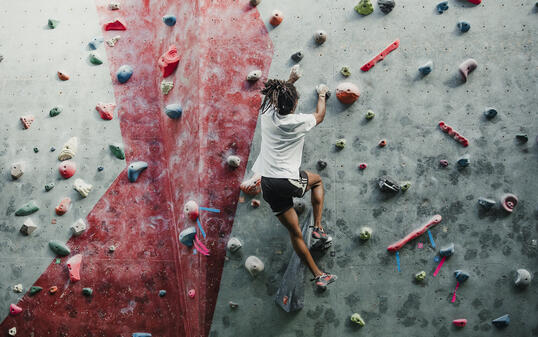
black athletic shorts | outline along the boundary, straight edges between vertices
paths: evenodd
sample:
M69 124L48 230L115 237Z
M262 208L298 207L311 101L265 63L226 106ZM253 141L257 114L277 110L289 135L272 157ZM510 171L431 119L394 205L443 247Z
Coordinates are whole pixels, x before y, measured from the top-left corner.
M300 171L300 179L276 178L261 177L261 187L264 200L269 203L274 214L278 216L289 209L293 207L293 197L303 197L306 191L308 184L308 177L305 171Z

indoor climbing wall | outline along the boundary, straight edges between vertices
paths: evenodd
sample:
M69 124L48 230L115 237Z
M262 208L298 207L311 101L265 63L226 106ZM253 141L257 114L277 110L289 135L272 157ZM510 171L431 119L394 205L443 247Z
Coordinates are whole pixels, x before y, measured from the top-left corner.
M232 233L243 245L236 253L228 252L210 336L445 336L537 336L538 286L535 279L526 290L514 287L516 269L524 268L537 277L538 207L536 169L538 162L538 144L536 36L537 30L535 1L483 1L479 6L463 0L447 0L448 9L439 14L435 1L397 0L394 9L385 15L374 0L372 14L363 16L353 10L359 1L263 1L257 7L267 27L275 49L269 77L286 79L294 62L290 56L302 49L304 57L299 63L305 75L296 83L301 96L298 111L314 113L316 101L315 85L326 82L334 93L328 102L326 120L306 136L302 168L321 174L326 191L323 224L334 240L331 248L316 257L321 268L339 276L326 292L316 292L307 272L304 309L288 314L275 304L276 294L293 252L287 234L260 195L261 207L251 208L251 196L241 195ZM397 254L386 249L437 214L443 219L427 232L406 244ZM334 90L341 82L351 82L360 89L360 98L350 106L336 100ZM403 193L380 192L377 179L386 175L409 189ZM400 45L366 73L359 69L398 38ZM248 256L257 256L264 264L264 271L252 278L244 266ZM514 193L519 200L512 213L504 211L499 204L504 193ZM442 120L470 142L467 148L440 129L438 123ZM245 180L251 176L250 168L259 153L260 137L258 128L252 144ZM458 67L470 57L479 65L463 82ZM510 322L507 328L497 328L491 321L509 313ZM269 22L274 10L281 10L283 22L274 28ZM328 40L320 46L313 37L317 30L326 30ZM438 250L453 243L453 255L443 260ZM371 240L359 240L362 226L372 228ZM458 285L454 271L463 270L470 278ZM497 203L490 210L477 202L482 196ZM431 61L434 69L424 76L417 69ZM305 223L311 202L306 194L306 210L299 219ZM350 320L355 312L363 318L364 327ZM453 319L467 319L467 325L463 328L453 325ZM457 25L462 20L471 26L467 32L461 32ZM493 107L498 113L489 120L483 113ZM352 72L346 79L339 71L346 65ZM339 139L347 140L341 151L334 146ZM415 280L416 273L425 272L424 281ZM317 166L319 159L328 163L322 171ZM368 109L376 114L371 120L366 119Z

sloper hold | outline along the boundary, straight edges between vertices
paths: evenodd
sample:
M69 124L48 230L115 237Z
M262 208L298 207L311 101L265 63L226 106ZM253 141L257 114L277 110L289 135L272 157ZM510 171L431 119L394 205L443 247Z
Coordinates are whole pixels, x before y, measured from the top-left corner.
M129 182L136 182L140 175L142 171L144 171L148 166L147 162L141 161L135 161L137 162L133 162L129 165L127 174Z
M133 74L133 67L129 65L122 65L118 70L116 76L117 74L117 79L119 83L123 84L127 82L131 77Z
M112 120L113 118L116 105L115 103L98 103L95 108L98 112L103 120Z
M457 319L453 320L452 324L458 327L465 327L467 323L467 319L463 319L465 318L461 319Z
M390 13L393 9L395 6L395 1L393 0L378 0L378 6L383 13L386 14Z
M26 216L31 214L39 210L39 208L37 204L36 204L34 200L31 200L18 209L15 213L16 216Z
M126 27L119 19L115 19L117 20L105 24L104 27L105 31L118 30L122 31L126 30Z
M474 71L477 67L478 65L475 59L470 58L461 63L459 67L459 71L461 75L463 81L466 82L470 73Z
M176 104L170 104L165 107L165 112L168 117L172 119L177 119L181 117L183 111L181 105L178 103L174 103Z
M346 104L351 104L353 103L359 98L360 94L358 87L354 84L350 82L343 82L338 85L336 89L336 96L341 103Z
M58 167L60 175L64 178L67 179L71 177L75 174L76 170L76 163L70 160L69 160L61 162Z
M371 14L374 11L373 6L370 0L360 0L358 4L354 8L357 13L364 16Z
M80 281L81 277L80 276L80 272L82 260L82 255L80 254L76 254L68 259L66 263L69 273L69 275L71 282L75 282Z
M425 64L418 68L418 71L424 76L425 76L432 72L433 68L433 62L430 60L425 63Z
M55 117L59 115L63 110L63 107L61 106L54 106L49 112L49 116L51 117Z
M61 216L62 215L63 215L68 211L71 204L71 200L69 197L65 197L67 198L62 199L58 205L55 209L56 214Z
M493 320L492 319L492 324L498 328L503 328L508 326L510 322L510 319L509 314L505 314L505 315L499 317Z
M35 117L31 115L26 115L28 116L21 116L20 119L24 129L29 129L32 123L34 122L35 118Z
M89 194L93 187L94 186L90 184L79 178L74 181L73 188L84 198L86 198Z
M237 238L235 237L231 237L233 238L230 238L227 244L227 248L231 251L229 252L235 252L239 250L242 246L242 245L241 241Z
M327 39L327 33L323 30L319 30L315 32L314 37L315 42L319 45L323 44Z
M197 218L198 220L199 214L199 208L198 204L194 201L190 200L185 203L183 211L184 211L184 215L192 221L196 221Z
M174 26L176 23L176 17L173 15L164 15L162 19L164 23L168 26Z
M464 33L469 31L471 27L471 26L468 22L464 21L461 21L457 23L457 26L460 31L460 32Z
M518 269L516 272L516 277L514 283L516 287L523 288L527 287L531 284L532 277L528 270L524 269Z
M12 164L10 172L12 179L17 179L21 177L24 173L24 165L22 162L18 162L13 164Z
M448 5L448 1L444 1L437 4L436 8L439 14L443 14L444 12L444 11L448 10L449 6Z
M239 156L235 155L229 155L226 161L228 165L232 168L237 168L239 167L241 163L241 159Z
M37 229L37 225L34 224L33 220L29 218L25 220L19 231L24 235L26 235L26 236L31 234Z
M509 193L505 194L501 197L501 205L504 210L510 213L512 213L515 207L516 207L518 203L518 199L516 195Z
M171 45L165 53L161 55L158 61L158 65L162 73L164 78L170 76L176 69L180 61L180 57L177 49L175 45Z
M454 270L454 275L458 283L459 282L461 284L465 282L465 281L469 279L470 275L465 271L461 270L456 270L455 272Z
M400 41L401 40L397 39L388 46L381 52L367 63L363 65L360 69L365 72L369 71L372 67L374 67L376 63L383 60L388 54L399 47Z
M449 257L454 254L455 250L454 242L440 248L439 255L442 257Z
M66 256L70 254L71 252L68 246L62 242L57 240L53 240L49 242L49 247L53 252L59 256Z
M272 13L270 21L269 21L272 26L275 27L279 25L283 20L283 16L282 12L278 10L274 10Z
M490 119L494 118L497 114L498 113L496 109L491 107L485 108L484 115L486 119Z
M304 57L304 55L303 51L299 51L291 55L292 60L296 62L300 62Z
M496 205L496 201L491 199L483 198L485 197L480 197L478 200L478 204L482 207L486 209L490 209L494 207Z
M258 257L254 256L250 256L246 259L245 263L245 267L250 274L251 276L255 277L264 270L264 264Z
M82 234L87 229L87 225L83 219L81 218L79 218L76 222L72 224L70 228L74 236L78 236Z
M125 159L125 154L122 146L120 145L113 144L109 145L109 147L110 150L115 157L119 159Z
M248 82L254 82L260 79L262 75L262 71L258 69L256 70L254 70L249 73L246 78Z
M14 304L10 304L10 309L9 307L10 313L13 316L20 314L23 311L22 308Z
M193 246L193 242L196 234L196 227L192 226L191 226L181 231L179 235L179 239L181 243L188 247L192 247Z
M78 148L78 141L77 137L71 137L63 146L58 156L58 160L63 161L70 159L71 159L76 156L76 152Z
M104 38L102 37L94 37L88 44L88 45L91 50L95 50L104 42Z

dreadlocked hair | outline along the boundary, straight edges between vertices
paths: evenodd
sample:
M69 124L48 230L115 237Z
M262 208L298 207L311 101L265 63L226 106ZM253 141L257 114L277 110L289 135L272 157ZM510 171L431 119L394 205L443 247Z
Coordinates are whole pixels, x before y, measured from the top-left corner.
M296 89L292 82L274 79L270 79L265 83L265 88L260 91L265 96L261 106L262 114L264 113L272 107L280 114L286 115L292 112L299 97Z

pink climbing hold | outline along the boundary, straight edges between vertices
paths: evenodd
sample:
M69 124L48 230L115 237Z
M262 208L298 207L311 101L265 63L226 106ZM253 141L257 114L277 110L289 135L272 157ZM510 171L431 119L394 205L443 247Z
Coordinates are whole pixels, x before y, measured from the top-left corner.
M198 219L199 215L199 209L198 205L195 201L191 200L184 205L184 213L190 220L195 221Z
M473 4L477 5L481 4L481 1L483 0L466 0L469 2Z
M80 281L80 272L82 260L82 256L81 254L77 254L68 259L67 261L67 265L69 272L70 279L73 283L74 282Z
M95 108L99 113L102 119L105 120L112 120L113 118L114 111L116 107L117 106L113 103L98 103Z
M55 209L56 214L61 216L62 215L66 213L69 209L71 203L71 199L68 197L67 197L63 199Z
M194 298L195 296L195 291L194 289L190 289L188 292L188 296L191 298Z
M453 138L464 147L466 147L469 145L469 141L463 136L461 135L451 127L447 125L444 121L440 121L438 125L442 131L446 133Z
M107 23L104 26L105 31L118 30L124 31L126 28L125 26L120 20L116 19L115 21Z
M31 125L35 119L34 116L30 115L26 116L21 116L20 118L21 122L23 125L24 129L29 129Z
M362 170L366 169L367 168L367 164L366 163L363 163L359 164L359 169Z
M508 194L503 195L501 198L501 205L506 212L512 213L518 202L518 199L516 195L508 193Z
M452 324L458 327L465 327L467 323L467 320L463 318L464 319L457 319L453 320Z
M398 48L400 42L399 39L397 39L375 57L367 63L363 65L360 69L365 72L366 72L376 65L376 63L383 60L389 53Z
M158 64L163 74L163 77L167 77L171 75L176 69L178 65L180 58L177 49L175 45L171 45L167 51L158 59Z
M22 308L14 304L11 304L10 307L10 314L14 316L20 314L23 310Z
M76 166L75 162L68 160L67 161L63 161L59 166L59 172L62 177L66 179L70 178L71 177L75 174L76 170Z
M350 82L344 82L340 84L339 84L336 89L336 95L339 101L344 104L351 104L353 103L359 98L360 94L358 87L354 84Z

